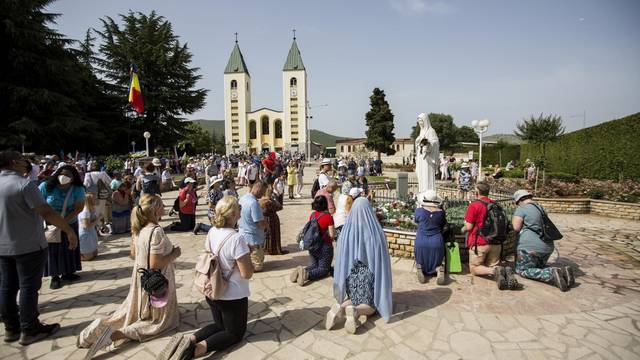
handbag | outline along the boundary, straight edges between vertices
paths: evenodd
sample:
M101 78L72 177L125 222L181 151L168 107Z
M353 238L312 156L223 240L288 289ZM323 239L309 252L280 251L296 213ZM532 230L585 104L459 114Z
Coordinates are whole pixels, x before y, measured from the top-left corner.
M150 250L152 237L155 230L158 226L153 228L149 237L149 245L147 259L147 268L140 268L136 271L141 274L141 286L144 291L150 296L159 296L163 294L166 290L168 286L168 281L159 269L150 269Z
M45 229L45 238L48 243L61 243L61 230L53 224L47 224L46 222L44 223ZM63 205L61 213L61 216L64 218L66 212L68 201L72 191L71 187L67 192Z
M460 256L459 244L455 241L445 242L445 250L447 273L458 273L462 271L462 266Z

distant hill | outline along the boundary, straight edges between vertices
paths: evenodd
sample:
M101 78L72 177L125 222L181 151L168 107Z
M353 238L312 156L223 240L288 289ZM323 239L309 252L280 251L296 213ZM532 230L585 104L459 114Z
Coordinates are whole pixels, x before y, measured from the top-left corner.
M485 136L484 135L483 140L488 141L497 141L501 139L505 141L510 144L514 144L518 145L524 143L520 138L513 134L493 134L495 135L491 135Z
M340 137L323 132L319 130L311 129L311 138L314 142L322 144L325 147L334 147L337 139L338 140L344 139L344 137ZM204 129L210 133L215 133L218 137L220 134L224 134L224 120L217 120L197 119L192 121L199 124Z

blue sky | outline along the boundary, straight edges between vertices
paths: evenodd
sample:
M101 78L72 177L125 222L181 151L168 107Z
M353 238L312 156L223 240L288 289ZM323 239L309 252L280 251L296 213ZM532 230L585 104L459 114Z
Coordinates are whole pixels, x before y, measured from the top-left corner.
M188 118L223 119L223 71L234 44L234 32L238 32L240 46L252 77L254 110L263 106L282 109L281 72L291 41L293 28L297 29L298 44L309 76L309 98L312 106L326 104L312 109L312 128L343 136L364 136L364 115L369 109L369 96L376 85L384 89L395 117L396 137L408 136L419 112L438 112L451 114L458 125L468 124L474 119L488 118L493 122L488 133L512 133L517 121L532 114L553 113L563 117L568 130L582 128L584 110L588 126L640 111L640 0L538 0L534 1L488 0L449 1L438 0L302 1L213 1L123 0L95 1L59 0L49 9L62 14L56 27L69 38L82 39L87 28L99 26L99 17L112 16L132 10L147 13L154 9L173 24L174 31L193 53L193 65L201 68L202 79L199 86L210 90L205 108Z

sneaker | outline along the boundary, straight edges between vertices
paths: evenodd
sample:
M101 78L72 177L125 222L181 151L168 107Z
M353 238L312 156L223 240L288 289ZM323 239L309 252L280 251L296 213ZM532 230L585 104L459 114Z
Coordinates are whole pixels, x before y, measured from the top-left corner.
M38 323L38 327L35 331L31 332L22 332L20 336L19 343L21 345L26 346L41 340L55 333L60 329L60 325L57 323L46 325L42 323Z
M298 273L297 282L299 286L304 286L305 283L308 278L308 274L305 268L301 266L298 269Z
M84 358L84 360L89 360L93 358L99 350L103 349L112 344L111 336L114 330L111 326L107 326L100 335L96 341L92 344Z
M334 304L326 315L326 317L325 326L326 330L330 330L335 326L336 322L337 319L343 317L344 315L344 310L338 303Z
M194 235L198 235L198 233L200 229L201 223L196 223L195 228L194 226L193 233Z
M447 285L450 281L449 274L441 267L440 266L437 270L437 285L442 286Z
M9 343L11 343L19 340L21 335L20 332L20 331L15 332L10 330L5 329L4 342Z
M355 315L357 315L357 311L355 307L351 305L346 307L345 312L346 320L345 325L345 329L348 333L353 334L355 334L357 329L360 325L360 323L359 318Z
M553 284L563 292L567 291L568 289L567 283L564 276L564 270L560 268L555 267L552 269L553 279Z
M505 273L507 282L507 286L509 290L515 290L519 289L519 284L515 276L515 274L513 268L509 267L505 267Z
M566 266L562 268L566 283L569 288L573 287L575 284L575 277L573 268L569 266Z
M172 337L165 347L158 356L157 359L160 360L169 360L176 350L183 338L182 334L179 333L172 336Z
M500 266L496 266L495 268L494 277L497 284L499 290L504 290L508 288L507 278L506 277L506 271L504 267Z
M299 194L297 194L293 197L298 198L300 198L303 197Z
M290 280L293 284L294 283L297 281L300 271L301 266L299 266L293 270L290 275Z
M427 280L422 270L421 265L416 265L416 271L417 279L420 284L424 284L428 281Z
M51 278L50 289L54 290L58 289L62 287L62 283L60 278L56 276Z

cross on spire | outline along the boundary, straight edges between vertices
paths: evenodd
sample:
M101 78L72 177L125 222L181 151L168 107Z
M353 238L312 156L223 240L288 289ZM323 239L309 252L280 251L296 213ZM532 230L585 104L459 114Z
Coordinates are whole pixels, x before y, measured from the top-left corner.
M296 29L295 28L291 31L293 31L293 40L296 40Z
M239 33L235 32L235 42L238 43L238 34Z

